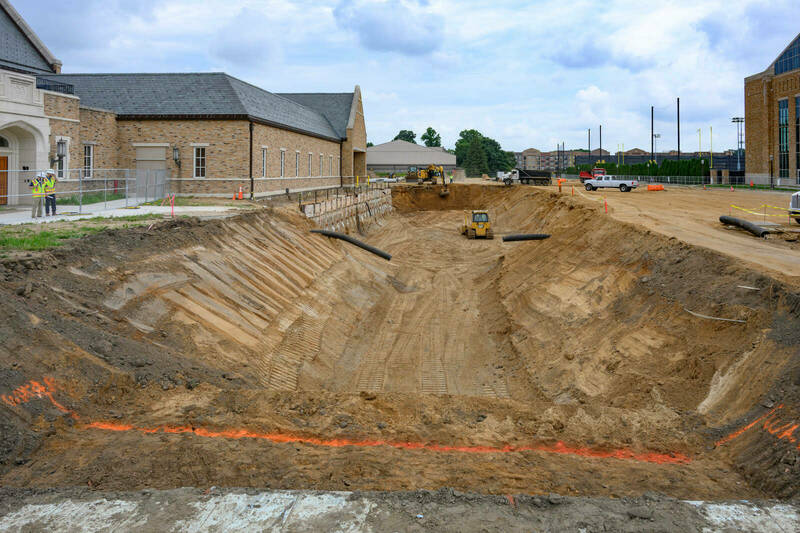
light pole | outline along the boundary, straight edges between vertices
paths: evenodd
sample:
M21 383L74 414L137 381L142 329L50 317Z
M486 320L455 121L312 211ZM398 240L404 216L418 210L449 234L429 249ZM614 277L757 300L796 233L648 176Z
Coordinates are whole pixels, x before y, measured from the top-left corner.
M657 148L657 144L658 140L661 136L661 134L659 133L655 133L653 134L654 140L655 149L654 151L654 155L656 166L657 164L657 155L658 153Z
M745 119L742 117L733 117L732 122L736 124L737 130L737 171L741 171L740 159L742 147L742 125Z
M710 168L713 168L713 126L710 126Z
M699 127L697 131L698 133L698 157L702 159L701 137L701 130Z

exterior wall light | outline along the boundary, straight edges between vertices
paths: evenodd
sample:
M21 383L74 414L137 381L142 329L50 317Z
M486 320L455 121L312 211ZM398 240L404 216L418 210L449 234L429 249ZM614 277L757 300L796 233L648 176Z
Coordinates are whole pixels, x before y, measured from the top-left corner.
M56 149L57 158L62 159L66 157L67 153L67 142L63 139L57 141L56 145L57 151Z
M176 147L173 147L173 159L178 168L181 168L181 163L179 151L179 149L176 145Z

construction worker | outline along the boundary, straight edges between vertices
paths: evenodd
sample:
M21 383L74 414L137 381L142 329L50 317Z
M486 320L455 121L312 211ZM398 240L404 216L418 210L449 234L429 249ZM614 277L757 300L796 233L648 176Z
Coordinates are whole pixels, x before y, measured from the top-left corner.
M29 186L31 187L33 200L32 209L32 218L37 218L42 216L45 193L45 185L44 187L45 176L43 173L39 173L34 179L29 182Z
M52 215L56 216L56 202L55 189L57 180L55 172L53 169L47 169L44 183L45 191L45 216L49 216L52 208Z

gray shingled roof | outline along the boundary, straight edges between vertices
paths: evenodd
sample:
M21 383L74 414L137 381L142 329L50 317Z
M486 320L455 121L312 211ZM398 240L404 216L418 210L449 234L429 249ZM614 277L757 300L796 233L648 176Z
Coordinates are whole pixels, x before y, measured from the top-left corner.
M349 119L354 93L350 93L279 93L279 95L290 99L302 105L315 110L325 116L340 137L346 138L346 130Z
M0 3L0 52L0 66L5 66L17 70L22 70L33 73L50 74L54 71L46 59L20 26L15 22L7 11L6 3Z
M48 78L73 85L82 105L111 110L121 117L144 116L165 116L208 117L219 116L249 118L289 129L337 140L345 137L338 128L334 128L324 114L313 108L301 104L296 101L264 90L223 73L158 73L154 74L70 74L52 75ZM332 98L338 107L339 95L333 93Z

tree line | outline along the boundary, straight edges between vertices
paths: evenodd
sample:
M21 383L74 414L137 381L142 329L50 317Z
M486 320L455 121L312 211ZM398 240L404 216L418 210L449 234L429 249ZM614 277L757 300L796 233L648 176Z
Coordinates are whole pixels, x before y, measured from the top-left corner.
M464 168L467 176L478 177L484 174L492 175L499 171L508 171L516 167L516 160L513 152L503 150L499 142L474 129L461 130L454 149L446 149L446 151L455 155L457 166ZM426 147L441 147L441 136L431 126L420 137ZM411 130L400 130L393 140L401 140L416 144L416 134Z
M664 160L659 164L651 161L644 163L629 165L618 164L611 162L599 162L594 165L586 164L567 168L567 174L576 174L582 171L590 172L592 168L604 168L607 174L616 175L628 175L643 176L647 175L660 176L709 176L710 165L708 160L694 159Z

